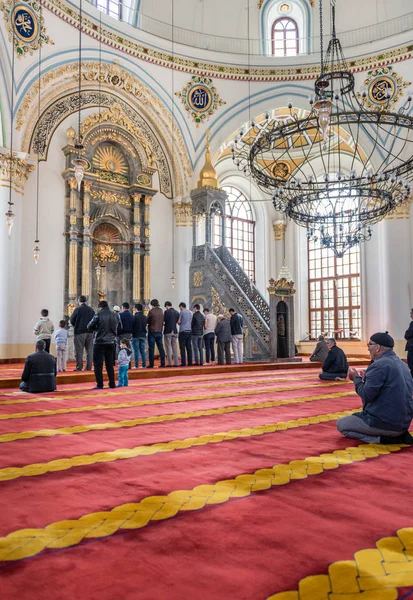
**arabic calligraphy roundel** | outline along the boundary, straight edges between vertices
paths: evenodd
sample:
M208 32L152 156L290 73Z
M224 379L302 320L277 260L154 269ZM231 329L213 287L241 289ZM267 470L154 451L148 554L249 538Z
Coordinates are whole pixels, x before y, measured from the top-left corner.
M397 87L394 81L391 77L384 76L380 76L372 81L368 89L369 98L371 102L377 105L381 105L387 102L393 98L396 92Z
M11 17L11 21L15 36L25 43L33 42L37 38L39 31L39 24L35 13L30 6L20 4L14 7Z
M200 85L196 85L188 90L188 103L194 111L201 112L208 111L212 103L212 95L210 90L206 86Z

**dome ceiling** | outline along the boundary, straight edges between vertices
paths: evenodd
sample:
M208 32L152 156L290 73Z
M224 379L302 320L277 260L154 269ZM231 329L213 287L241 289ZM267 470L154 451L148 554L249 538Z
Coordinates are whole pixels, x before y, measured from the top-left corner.
M235 38L244 38L256 39L261 37L262 18L272 0L190 0L142 0L138 1L142 28L146 30L145 19L171 24L181 28L206 34ZM356 28L366 27L394 19L413 11L413 5L405 0L362 0L337 0L337 9L338 31L352 31ZM310 12L312 24L311 29L313 37L318 35L318 10L319 0L275 0L275 5L300 3L305 5ZM328 27L329 0L324 0L325 27ZM148 29L152 24L153 28L156 23L148 23ZM164 36L170 38L170 30Z

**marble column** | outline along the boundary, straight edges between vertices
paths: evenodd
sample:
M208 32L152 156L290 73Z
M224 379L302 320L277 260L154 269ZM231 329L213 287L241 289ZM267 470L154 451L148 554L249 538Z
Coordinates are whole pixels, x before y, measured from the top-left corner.
M84 295L91 301L90 295L91 293L91 261L92 257L91 253L92 249L92 242L90 232L90 194L92 185L92 181L84 181L83 213L83 236L82 259L82 268L81 291L82 295Z
M277 220L273 222L273 230L275 246L275 272L277 275L280 271L284 263L285 241L286 231L287 225L285 220Z
M77 197L78 199L77 183L75 179L71 177L68 181L70 187L69 210L69 257L68 280L68 314L73 313L72 309L76 304L75 302L77 294L77 280L78 258L78 242L77 219Z
M144 292L143 290L145 304L148 305L150 301L150 206L152 198L151 196L145 195L144 198L144 252L143 257L144 287Z
M132 291L133 303L137 303L141 301L141 226L141 194L139 193L132 194L133 206L133 216L134 220L133 233L133 289Z

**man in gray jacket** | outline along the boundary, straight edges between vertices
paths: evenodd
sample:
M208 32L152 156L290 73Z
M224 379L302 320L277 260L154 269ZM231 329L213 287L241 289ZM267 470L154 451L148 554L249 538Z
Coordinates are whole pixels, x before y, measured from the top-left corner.
M338 431L347 437L371 443L380 443L389 444L396 443L413 444L413 438L408 431L413 417L413 381L408 367L393 351L394 339L386 332L373 334L368 343L368 349L372 362L365 372L350 367L348 374L349 379L354 381L356 391L362 400L363 406L362 411L339 419L337 423Z
M227 365L231 365L231 353L230 349L231 335L231 330L230 321L221 314L218 316L218 320L217 324L215 328L215 333L217 338L218 352L218 364L223 366L224 362L224 353L225 355L225 362Z
M327 357L329 350L327 344L323 335L320 335L318 339L319 339L315 348L309 359L312 362L319 362L323 363Z

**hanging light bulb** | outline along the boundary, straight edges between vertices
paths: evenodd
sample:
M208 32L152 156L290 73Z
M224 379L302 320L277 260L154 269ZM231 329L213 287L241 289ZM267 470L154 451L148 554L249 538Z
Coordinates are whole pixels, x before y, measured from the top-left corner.
M8 234L9 240L11 237L11 233L14 222L14 219L15 215L12 211L10 207L9 209L5 214L6 218L6 222L8 230Z
M176 279L175 274L176 273L172 272L170 280L171 281L171 285L172 289L175 289Z
M33 250L33 255L36 266L37 264L39 259L40 253L40 249L37 243L35 241L36 245Z
M84 176L85 169L86 169L88 165L88 161L80 156L79 156L71 161L74 167L74 173L78 186L78 190L79 192L81 188L81 184Z
M314 111L318 118L320 128L323 138L324 144L326 144L328 140L328 132L330 125L331 120L331 116L332 102L322 97L320 100L317 100L314 105Z
M102 270L101 267L100 263L99 262L95 269L98 285L100 280Z

